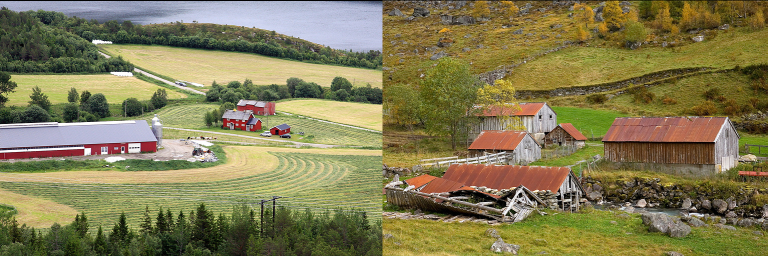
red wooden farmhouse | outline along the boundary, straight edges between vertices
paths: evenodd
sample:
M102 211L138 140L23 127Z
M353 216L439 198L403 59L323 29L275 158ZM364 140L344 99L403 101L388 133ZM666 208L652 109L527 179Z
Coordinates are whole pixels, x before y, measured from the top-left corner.
M281 124L270 129L271 133L274 135L278 135L289 134L290 132L290 126L286 124Z
M250 110L256 115L275 115L275 103L271 102L258 101L252 100L240 100L237 105L237 111L243 111Z
M55 122L39 123L24 123L0 125L0 159L13 159L95 155L152 152L157 152L157 139L145 120L132 120L130 121L87 122L75 123L59 123Z
M249 110L244 111L240 111L226 110L222 117L223 123L222 128L228 128L231 130L239 129L245 131L257 131L262 129L262 121L259 119L254 117L253 113Z

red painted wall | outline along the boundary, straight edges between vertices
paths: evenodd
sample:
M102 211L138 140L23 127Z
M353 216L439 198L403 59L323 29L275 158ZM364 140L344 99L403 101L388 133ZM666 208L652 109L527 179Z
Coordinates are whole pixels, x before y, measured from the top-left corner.
M274 127L270 129L270 130L273 135L281 135L290 133L290 128L289 128L285 130L279 130L278 128Z
M238 130L237 129L245 131L257 131L262 129L261 124L261 120L258 121L251 129L247 129L246 125L247 121L236 120L232 120L225 118L224 120L223 118L223 123L222 128L225 129L229 129L229 124L232 123L234 124L234 129Z
M84 156L84 149L76 149L74 150L62 150L42 151L24 152L4 153L0 153L0 159L12 159L35 158L57 157L72 156ZM128 144L135 142L129 142L127 143L118 143L98 144L84 145L85 148L91 148L91 155L101 155L101 147L108 147L108 154L121 154L121 147L124 147L124 151L127 155L128 149ZM157 142L137 142L141 144L141 152L157 152Z
M237 110L240 111L251 110L256 115L274 115L275 113L275 103L273 102L267 102L263 108L261 107L255 107L254 105L238 106L237 105Z

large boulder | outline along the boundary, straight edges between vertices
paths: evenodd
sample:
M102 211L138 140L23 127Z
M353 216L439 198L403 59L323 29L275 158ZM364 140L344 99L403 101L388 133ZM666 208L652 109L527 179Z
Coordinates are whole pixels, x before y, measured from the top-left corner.
M405 15L398 9L396 8L394 9L387 14L390 16L394 16L405 17Z
M498 231L492 228L490 228L486 230L485 235L488 236L495 238L500 239L500 234L499 236Z
M428 17L430 13L430 11L424 8L419 7L415 7L412 16L415 17Z
M684 198L681 208L684 209L690 209L692 205L692 202L690 198L686 198L685 200Z
M701 201L701 208L704 209L708 210L712 209L712 206L711 201L705 199Z
M664 233L672 237L686 237L691 231L691 227L679 220L671 217L663 213L644 213L640 216L644 224L649 226L649 232L659 232Z
M762 212L762 218L768 218L768 204L764 204Z
M597 191L592 191L586 195L588 200L593 201L599 201L603 199L603 196L601 192Z
M695 42L702 42L704 40L704 36L702 35L698 35L700 36L696 36L691 39Z
M719 214L724 214L728 208L728 204L724 200L718 199L716 199L712 201L712 209L718 213Z
M701 220L697 218L693 217L687 221L688 225L693 226L691 227L696 227L707 226L707 224Z
M437 60L444 57L448 56L448 54L443 51L442 51L440 52L439 52L430 57L430 60Z
M519 245L510 244L506 243L500 238L498 238L492 245L490 249L494 252L499 253L503 253L508 252L517 255L520 247Z
M648 205L645 199L641 199L634 205L639 208L644 208L648 206Z

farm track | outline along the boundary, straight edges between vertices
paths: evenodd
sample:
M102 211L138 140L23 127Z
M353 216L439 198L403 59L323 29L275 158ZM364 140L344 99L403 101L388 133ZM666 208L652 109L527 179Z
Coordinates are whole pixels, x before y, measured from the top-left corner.
M278 200L278 205L299 209L309 209L320 212L334 209L338 207L354 208L368 212L372 219L380 219L380 206L378 200L377 190L376 167L380 166L379 156L358 156L279 152L271 152L270 155L277 159L278 163L270 172L255 172L250 175L219 180L207 180L202 176L196 182L124 184L105 182L77 182L73 179L50 177L46 179L36 179L34 175L10 177L4 173L0 177L7 182L0 182L0 188L15 193L51 201L86 212L92 221L92 226L113 224L118 213L124 211L133 225L137 223L146 205L155 215L159 205L176 213L182 208L186 213L202 201L215 212L229 214L233 206L244 203L256 208L262 199L269 199L273 195L287 197ZM45 177L55 173L42 173L35 176ZM68 172L74 176L80 172ZM251 163L247 168L255 166Z
M275 142L292 143L298 147L307 146L319 148L331 148L339 146L337 145L318 144L310 143L296 142L287 140L283 140L263 138L229 133L209 131L196 130L192 129L178 128L167 127L163 127L163 129L170 129L186 131L205 133L209 133L213 134L224 135L240 137L252 139L262 140Z
M180 89L189 91L193 93L204 95L206 95L205 93L191 88L177 85L174 83L146 72L137 68L134 68L134 71L142 74L162 82ZM111 58L111 56L100 51L99 52L100 54L106 58Z

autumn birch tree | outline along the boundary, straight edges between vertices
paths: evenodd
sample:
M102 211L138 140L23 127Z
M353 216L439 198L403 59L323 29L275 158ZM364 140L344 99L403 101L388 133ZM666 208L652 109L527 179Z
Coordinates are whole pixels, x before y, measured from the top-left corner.
M493 85L487 85L477 90L477 102L482 111L491 111L495 110L501 112L497 117L500 126L504 130L524 130L525 128L520 121L519 117L512 115L521 110L516 98L515 97L515 89L511 82L500 79L495 81Z

